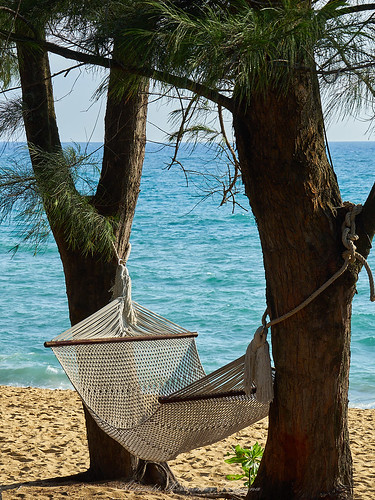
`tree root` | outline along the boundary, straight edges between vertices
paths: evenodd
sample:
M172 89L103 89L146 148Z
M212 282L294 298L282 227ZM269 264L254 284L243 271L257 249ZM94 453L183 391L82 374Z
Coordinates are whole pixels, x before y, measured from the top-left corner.
M140 484L156 486L164 490L170 490L176 488L182 488L175 477L167 462L156 463L138 459L133 475L134 481L140 483Z

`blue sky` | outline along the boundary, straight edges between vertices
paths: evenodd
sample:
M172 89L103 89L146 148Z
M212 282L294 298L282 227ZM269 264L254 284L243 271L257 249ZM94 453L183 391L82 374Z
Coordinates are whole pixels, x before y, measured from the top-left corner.
M105 70L99 70L95 71L74 69L67 76L61 75L54 78L54 90L56 102L56 110L61 138L65 142L84 142L88 141L97 142L103 142L103 120L105 109L105 102L101 100L96 101L92 96L105 75ZM332 120L327 127L328 141L360 141L375 140L375 134L370 135L366 133L368 128L368 123L350 119L348 120ZM173 107L164 100L149 104L148 117L147 136L148 140L160 142L165 140L165 134L159 129L168 126L168 116ZM69 62L57 56L51 56L51 66L52 74L68 67ZM72 65L77 64L72 61Z

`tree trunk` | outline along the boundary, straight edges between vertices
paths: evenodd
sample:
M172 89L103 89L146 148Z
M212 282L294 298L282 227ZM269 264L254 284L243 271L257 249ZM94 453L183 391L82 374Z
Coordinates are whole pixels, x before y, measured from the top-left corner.
M266 95L253 95L250 104L234 114L234 125L243 179L247 195L257 222L262 246L266 280L267 303L271 319L275 319L297 306L336 272L343 265L341 235L342 213L339 217L336 208L342 204L336 177L326 158L321 107L317 82L309 75L299 75L288 93L281 95L269 90ZM306 499L352 499L352 463L349 445L347 419L350 348L350 330L351 304L355 290L356 270L352 268L309 305L294 316L272 328L272 351L276 371L274 400L270 407L268 439L258 475L248 494L247 499L281 500Z
M20 45L18 49L20 74L24 109L24 120L27 139L29 144L35 146L46 152L59 152L61 148L54 110L53 97L48 58L46 54L40 51L32 51ZM84 257L78 252L70 249L61 229L49 218L50 225L56 241L63 265L65 277L71 323L75 324L109 302L111 295L109 290L115 274L116 266L116 258L111 262L104 262L99 255ZM90 416L87 420L87 428L90 457L90 475L97 478L120 477L130 477L133 472L130 455L125 449L99 429ZM38 178L38 160L31 152L31 158L36 176Z
M112 218L116 223L116 247L119 255L123 256L128 245L133 217L139 192L146 140L145 133L147 110L147 83L140 84L140 91L125 99L117 99L113 90L116 84L117 75L113 70L110 77L105 124L105 138L102 171L96 194L92 202L99 213ZM77 250L72 250L66 240L63 229L50 217L47 209L47 215L63 263L71 324L74 325L108 303L111 297L110 289L113 284L117 263L115 252L112 261L106 261L98 254L84 256ZM55 114L48 56L40 50L31 50L19 43L18 49L19 67L24 108L24 121L28 143L46 152L60 152L61 148ZM175 479L167 464L146 464L132 456L119 444L100 429L87 410L84 408L90 459L90 467L87 476L94 479L128 478L136 476L148 483L164 486ZM37 180L40 166L31 149L31 160Z

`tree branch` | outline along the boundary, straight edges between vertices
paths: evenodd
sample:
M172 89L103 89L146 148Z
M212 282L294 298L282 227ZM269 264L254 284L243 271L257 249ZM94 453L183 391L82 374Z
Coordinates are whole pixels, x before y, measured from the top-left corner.
M202 84L193 81L193 80L150 68L141 68L125 65L113 59L99 55L93 55L63 47L50 42L38 39L38 40L24 36L17 35L16 33L9 33L0 29L0 38L3 37L19 43L30 43L37 44L44 50L61 56L65 58L88 64L109 68L113 67L126 72L142 77L150 78L165 83L170 84L176 87L185 89L208 99L224 107L230 111L233 111L234 105L233 99L226 96Z
M318 70L315 72L319 75L325 76L332 75L338 75L346 73L350 71L354 71L373 67L375 66L375 61L371 62L369 62L361 64L359 64L355 66L350 66L329 70Z
M74 65L64 69L46 77L35 84L36 85L37 85L44 81L53 79L53 78L62 74L64 74L64 78L65 77L69 74L69 72L73 70L81 67L85 65L87 63L81 63ZM5 93L22 89L22 88L21 84L19 86L7 88L7 89L0 91L0 95Z
M375 183L374 183L365 203L363 206L363 209L359 216L360 222L358 229L358 234L360 238L356 244L358 251L366 258L370 252L371 247L371 243L375 235Z
M14 18L18 18L24 22L31 30L35 36L36 38L38 35L38 34L34 26L23 16L17 11L14 10L8 7L2 6L0 6L0 10L6 12L11 13Z
M374 183L366 201L363 208L362 215L365 230L371 240L372 240L375 235L375 183Z
M234 166L234 173L232 178L230 170L230 165L228 165L228 175L229 183L227 187L223 181L223 197L220 206L227 202L232 197L233 213L236 203L235 195L237 194L235 191L235 187L239 177L240 177L241 173L240 163L232 146L228 139L225 128L222 112L222 108L219 104L218 109L218 115L221 133L224 139L225 144L231 156L231 158L227 155L230 160Z
M359 12L375 10L375 3L369 3L371 4L366 4L358 5L347 7L337 10L335 15L330 18L336 17L337 14L342 15Z
M192 108L196 103L198 97L193 97L188 103L187 107L184 108L181 97L177 88L177 92L179 96L182 115L180 126L176 138L176 142L173 157L169 163L168 168L169 169L176 163L181 167L185 175L186 181L188 186L188 179L184 168L180 161L177 160L180 147L185 131L185 125L189 118L189 114Z

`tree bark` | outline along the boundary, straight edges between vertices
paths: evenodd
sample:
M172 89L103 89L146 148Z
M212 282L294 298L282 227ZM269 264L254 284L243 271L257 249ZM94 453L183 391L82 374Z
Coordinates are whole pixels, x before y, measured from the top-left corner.
M118 76L115 70L111 70L105 121L105 137L102 170L96 194L92 201L99 214L113 218L116 229L116 248L119 255L123 256L128 245L133 217L139 192L146 140L145 133L147 110L147 83L141 83L139 91L131 94L126 98L118 99L115 92ZM63 263L71 324L74 325L108 303L111 297L110 289L113 284L117 263L115 252L111 261L106 261L97 253L85 256L78 250L72 250L67 241L62 227L56 224L47 209L47 215ZM40 49L34 50L20 43L18 47L19 68L24 108L24 123L28 143L45 152L62 152L54 109L53 93L47 54ZM137 476L145 482L165 486L175 479L167 464L146 464L132 456L119 444L100 429L84 407L90 460L90 468L87 474L87 478L98 479L129 478ZM37 180L40 169L37 156L33 155L31 148L31 160Z
M61 151L61 147L54 109L52 86L49 77L50 73L47 55L41 51L30 50L26 47L19 45L18 50L20 75L24 108L24 120L27 139L29 144L35 146L46 152L56 152ZM116 258L111 262L105 262L97 255L84 257L78 252L70 249L64 235L63 229L56 225L53 219L49 217L50 225L55 238L62 261L64 270L71 323L75 324L109 302L111 295L109 290L116 270ZM133 472L130 455L126 450L100 430L90 416L86 421L90 456L90 475L97 478L130 477ZM38 179L39 166L37 158L31 153L31 158L35 174ZM134 210L128 214L129 218L133 216Z
M311 75L300 74L286 94L281 95L271 90L265 95L253 95L249 105L239 106L234 116L234 126L245 189L258 225L263 254L266 279L266 297L271 319L277 318L298 305L333 275L343 265L341 235L342 214L338 215L337 209L342 204L336 177L326 157L322 114L317 83ZM270 407L268 439L258 475L248 494L247 499L281 500L308 499L352 499L352 463L349 445L347 418L350 351L350 328L351 308L358 268L352 267L341 278L304 309L289 319L271 328L272 350L276 371L274 400Z

